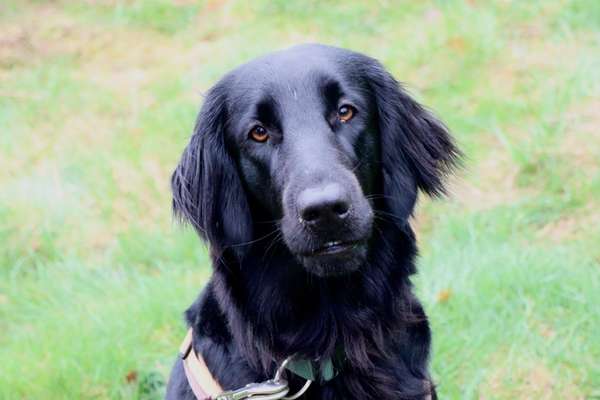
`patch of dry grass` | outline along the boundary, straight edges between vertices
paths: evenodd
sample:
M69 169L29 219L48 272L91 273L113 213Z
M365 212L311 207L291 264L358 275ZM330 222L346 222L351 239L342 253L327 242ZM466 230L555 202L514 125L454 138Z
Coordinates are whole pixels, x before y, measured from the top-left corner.
M576 384L563 385L556 375L540 360L529 360L528 365L500 367L493 368L488 378L481 389L480 400L504 399L520 399L524 400L528 399L551 400L584 400L585 398L581 391Z

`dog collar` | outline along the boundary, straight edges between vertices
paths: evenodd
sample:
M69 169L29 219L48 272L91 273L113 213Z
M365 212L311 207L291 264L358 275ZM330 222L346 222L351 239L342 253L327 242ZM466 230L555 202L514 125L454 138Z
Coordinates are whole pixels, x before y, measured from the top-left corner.
M292 359L285 368L299 376L307 380L322 382L326 382L334 378L338 374L338 370L335 367L331 357L316 362L308 359ZM339 358L340 351L337 351L336 358Z
M180 354L187 380L195 396L199 400L212 400L218 398L216 397L224 391L213 377L205 363L203 357L195 352L192 345L193 331L190 327L180 347Z
M201 354L197 354L193 348L193 331L190 327L180 347L180 354L186 377L189 385L198 400L238 400L250 398L259 400L294 399L300 397L308 388L313 381L317 380L323 382L333 379L338 374L330 357L319 362L303 359L297 359L288 358L278 368L274 379L259 383L251 383L237 390L231 391L224 391L220 385L214 378L210 372ZM280 378L284 368L305 379L306 382L300 391L292 396L286 396L289 389L286 381Z

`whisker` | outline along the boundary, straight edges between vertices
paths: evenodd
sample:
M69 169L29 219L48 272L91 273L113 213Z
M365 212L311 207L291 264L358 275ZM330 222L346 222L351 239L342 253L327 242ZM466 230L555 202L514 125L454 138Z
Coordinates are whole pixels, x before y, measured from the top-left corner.
M238 247L245 246L247 245L256 243L266 238L279 231L279 228L277 228L275 229L269 233L259 238L249 241L241 243L234 244L227 247Z
M375 225L375 229L376 229L379 231L382 241L387 248L388 248L393 254L394 250L386 238L386 236L382 229L376 226Z
M398 197L382 194L371 194L364 196L368 199L392 199L390 200L398 199Z
M283 219L284 218L279 218L271 220L266 220L256 221L253 223L258 224L271 224L275 223L276 224L280 224Z
M364 164L364 159L360 159L358 163L351 169L351 173L352 172L354 173L362 164L363 162Z
M380 210L374 210L375 217L376 216L377 216L381 217L386 216L391 218L399 222L405 223L406 221L403 219L391 213Z
M273 238L271 242L264 252L263 254L262 261L265 261L267 256L269 252L274 246L277 243L281 241L282 237L282 233L280 230L277 235Z

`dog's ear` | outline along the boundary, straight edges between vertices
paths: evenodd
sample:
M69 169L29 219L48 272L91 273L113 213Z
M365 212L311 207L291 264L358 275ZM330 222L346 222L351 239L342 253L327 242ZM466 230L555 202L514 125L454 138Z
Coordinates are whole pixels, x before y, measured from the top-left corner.
M203 239L208 241L213 255L219 257L228 248L233 248L236 255L241 256L241 244L251 240L252 228L249 207L235 164L227 149L225 137L227 114L226 84L220 83L209 91L197 118L192 138L183 153L180 161L171 178L174 212L177 217L192 224Z
M432 196L445 194L444 179L460 159L460 153L453 141L446 127L404 91L400 84L385 69L379 62L369 58L364 71L375 100L381 141L381 159L383 166L384 193L394 212L405 217L411 212L416 198L416 188Z

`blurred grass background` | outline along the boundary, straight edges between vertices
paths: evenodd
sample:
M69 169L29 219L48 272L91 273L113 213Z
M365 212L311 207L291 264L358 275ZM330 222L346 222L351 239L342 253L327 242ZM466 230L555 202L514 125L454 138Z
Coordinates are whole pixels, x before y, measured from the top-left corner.
M434 334L433 369L442 399L600 399L600 1L344 1L126 1L112 0L64 1L2 0L0 10L0 399L58 399L157 398L184 333L181 315L211 273L205 250L191 231L175 227L170 216L169 175L187 141L204 91L230 68L257 55L298 43L316 41L356 49L380 59L421 101L432 108L450 126L467 156L465 169L451 182L452 196L444 201L423 201L415 216L421 248L420 274L414 279L430 316Z

